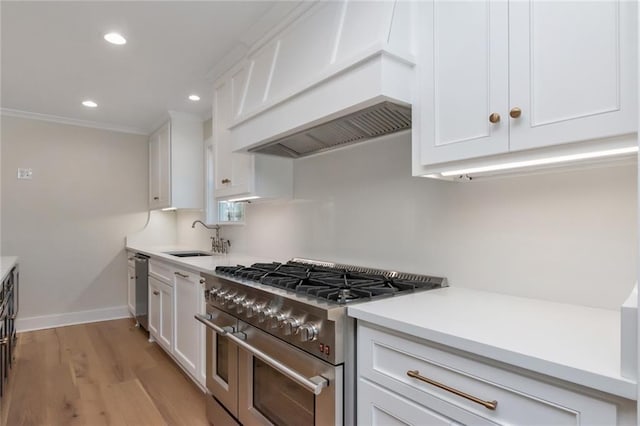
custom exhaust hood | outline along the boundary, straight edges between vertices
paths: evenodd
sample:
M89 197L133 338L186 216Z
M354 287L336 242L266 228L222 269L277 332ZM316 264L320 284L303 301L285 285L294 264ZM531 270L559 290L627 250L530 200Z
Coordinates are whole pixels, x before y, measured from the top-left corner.
M295 133L279 138L274 141L265 143L249 150L250 152L274 155L294 158L298 158L382 136L411 128L411 108L388 101L383 102Z
M227 74L227 86L219 85L222 91L226 86L235 102L234 113L228 128L233 151L280 156L294 159L345 146L411 128L411 106L415 89L414 59L411 27L412 3L400 2L321 2L302 13L248 54L245 61Z

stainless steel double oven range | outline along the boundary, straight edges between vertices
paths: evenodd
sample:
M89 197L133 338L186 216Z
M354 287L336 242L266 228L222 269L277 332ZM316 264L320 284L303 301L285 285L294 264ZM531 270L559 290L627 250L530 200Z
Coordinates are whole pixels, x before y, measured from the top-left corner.
M217 267L215 275L205 274L206 315L195 315L207 328L206 349L207 388L211 395L207 401L207 414L210 422L216 426L233 425L350 425L355 423L355 323L346 316L347 305L383 297L395 296L446 286L446 278L401 273L302 259L294 259L286 263L257 263L249 267L237 266Z

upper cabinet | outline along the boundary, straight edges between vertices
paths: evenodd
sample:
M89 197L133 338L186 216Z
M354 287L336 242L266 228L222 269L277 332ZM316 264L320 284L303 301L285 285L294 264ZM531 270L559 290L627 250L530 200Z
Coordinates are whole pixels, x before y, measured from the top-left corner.
M202 120L198 117L182 113L170 112L171 119L150 136L149 143L149 206L151 210L165 208L180 208L199 209L203 207L203 135Z
M414 103L413 143L414 147L414 175L437 173L467 165L482 165L497 161L523 161L559 153L578 153L585 150L616 148L631 145L633 138L610 138L635 133L637 129L637 15L635 2L621 1L578 2L572 1L520 1L500 2L488 1L436 1L421 3L419 16L423 23L419 34L418 95Z
M237 114L246 81L245 69L241 66L233 69L226 78L220 80L214 85L213 108L213 139L212 143L214 164L213 171L213 197L220 200L237 199L270 198L288 198L292 196L293 182L292 184L293 169L292 160L269 156L233 152L229 128L233 119Z

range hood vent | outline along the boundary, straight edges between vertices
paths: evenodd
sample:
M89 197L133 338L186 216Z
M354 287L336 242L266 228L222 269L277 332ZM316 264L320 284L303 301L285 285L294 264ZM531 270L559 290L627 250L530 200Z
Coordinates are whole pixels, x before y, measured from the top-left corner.
M273 155L291 158L299 158L327 150L345 146L381 136L409 129L411 128L411 107L385 101L358 111L272 141L249 150L249 152Z

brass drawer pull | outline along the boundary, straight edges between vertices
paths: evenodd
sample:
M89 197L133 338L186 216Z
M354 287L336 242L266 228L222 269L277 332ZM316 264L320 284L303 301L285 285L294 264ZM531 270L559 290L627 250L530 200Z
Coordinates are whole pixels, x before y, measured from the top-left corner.
M189 275L180 273L181 272L174 272L174 274L183 278L189 278Z
M157 296L158 295L160 294L159 291L153 291L153 294Z
M153 200L159 200L159 197L155 196L157 197L153 197Z
M498 113L492 113L489 117L489 121L493 124L497 123L499 122L501 117L500 116Z
M486 401L478 398L456 389L443 384L420 375L418 370L409 370L406 374L410 377L414 378L454 394L472 401L478 404L482 405L486 408L490 410L495 410L498 404L497 400L491 401Z
M227 178L223 179L221 181L222 184L227 184L231 183L231 180Z

